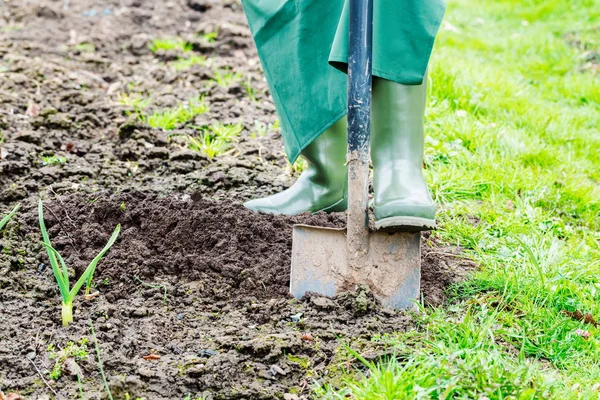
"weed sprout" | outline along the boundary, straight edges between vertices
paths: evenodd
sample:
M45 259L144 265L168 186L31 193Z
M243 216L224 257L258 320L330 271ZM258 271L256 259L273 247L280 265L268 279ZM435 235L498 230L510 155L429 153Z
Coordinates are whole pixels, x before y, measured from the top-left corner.
M151 51L155 53L161 50L165 51L172 50L179 50L183 52L190 52L193 48L192 44L188 42L181 38L167 38L165 39L156 39L151 41L148 46Z
M115 229L107 244L88 266L72 288L69 291L69 273L65 262L61 255L52 247L44 221L43 206L42 199L38 204L39 223L44 245L47 251L48 257L62 297L62 320L63 326L67 326L73 321L72 308L73 300L81 288L86 284L86 294L89 294L92 278L98 263L114 243L119 235L120 229L120 223Z
M139 118L153 128L158 128L166 131L175 129L179 125L188 122L198 115L202 114L209 111L209 107L206 103L203 97L196 97L188 101L187 105L180 104L175 108L155 112L150 115L140 115Z
M225 88L229 88L233 83L238 82L242 79L242 74L238 72L232 72L229 67L222 69L217 69L214 73L214 80L218 86Z
M9 221L18 211L20 208L20 204L17 204L12 210L10 213L0 220L0 230L4 229L3 228Z
M207 155L211 159L227 151L231 148L231 143L236 140L243 128L241 124L226 124L219 123L204 127L193 127L200 131L198 137L188 136L188 148L194 151L200 152Z

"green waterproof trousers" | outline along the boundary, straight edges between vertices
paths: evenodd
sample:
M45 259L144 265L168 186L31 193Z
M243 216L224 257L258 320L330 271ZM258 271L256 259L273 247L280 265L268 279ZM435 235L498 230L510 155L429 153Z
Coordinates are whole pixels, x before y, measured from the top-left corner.
M289 161L293 163L303 149L347 113L347 79L345 73L348 56L349 0L242 0L245 11L280 120L284 145ZM445 0L374 0L373 53L373 75L406 85L417 85L423 82L433 43L445 10Z

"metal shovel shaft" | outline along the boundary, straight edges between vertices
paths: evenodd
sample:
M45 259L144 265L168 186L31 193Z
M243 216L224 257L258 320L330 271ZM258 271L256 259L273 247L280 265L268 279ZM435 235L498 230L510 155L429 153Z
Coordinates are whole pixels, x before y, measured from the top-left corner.
M350 6L349 56L348 61L348 180L349 184L348 191L347 241L349 268L355 270L365 266L369 248L368 209L369 157L370 140L372 83L372 37L373 15L373 0L351 0Z

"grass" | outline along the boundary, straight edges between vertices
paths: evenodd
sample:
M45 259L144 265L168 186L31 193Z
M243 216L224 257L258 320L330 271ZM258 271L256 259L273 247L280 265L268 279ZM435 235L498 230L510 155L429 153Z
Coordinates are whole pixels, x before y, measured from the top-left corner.
M130 94L126 93L120 93L117 99L117 103L132 109L132 111L127 111L128 115L132 113L141 114L144 110L150 106L152 99L144 97L142 95L135 93Z
M106 393L109 400L113 400L113 397L107 381L103 366L101 354L101 350L99 346L94 327L93 323L90 319L90 327L96 353L98 366Z
M188 148L194 151L201 152L211 159L230 150L232 146L232 143L236 141L244 127L240 124L228 124L216 123L211 126L195 127L198 132L197 136L187 136Z
M191 55L188 57L183 58L179 58L169 64L169 65L176 70L180 71L181 70L185 70L189 69L195 65L200 65L202 66L207 64L207 60L205 56Z
M0 232L4 227L14 216L18 212L20 208L20 204L18 204L11 210L12 211L0 220Z
M51 267L59 288L62 300L62 322L65 327L69 325L73 320L73 301L77 294L84 284L86 285L86 294L89 295L92 280L97 264L115 242L120 232L120 225L117 226L106 245L88 266L72 288L70 290L69 272L65 262L61 255L53 248L44 221L44 209L42 200L39 200L38 207L39 223L44 245L46 248Z
M440 209L437 217L442 228L433 234L437 239L465 248L465 253L482 267L470 280L452 289L453 304L447 307L421 310L416 330L379 339L395 350L396 358L354 369L341 369L328 387L318 389L323 398L386 399L400 398L597 399L600 394L600 329L594 324L572 317L576 311L600 319L600 135L600 78L597 68L590 64L588 52L600 42L600 0L565 1L517 0L449 0L444 26L438 38L430 70L426 129L428 135L425 158L427 179Z
M232 86L232 85L241 81L243 76L240 72L234 72L228 67L224 68L215 70L214 75L213 81L219 86L224 88L228 88Z
M174 50L184 52L188 52L192 51L193 47L190 43L181 38L159 38L151 41L148 46L151 51L155 53L159 51L165 51Z
M180 125L190 121L198 115L200 115L209 111L209 107L206 103L203 96L190 99L186 104L180 104L176 107L153 112L152 114L139 114L140 119L151 127L161 129L166 131L175 129Z
M53 155L49 156L40 156L42 161L43 166L50 165L56 165L65 164L67 161L66 157L62 156Z

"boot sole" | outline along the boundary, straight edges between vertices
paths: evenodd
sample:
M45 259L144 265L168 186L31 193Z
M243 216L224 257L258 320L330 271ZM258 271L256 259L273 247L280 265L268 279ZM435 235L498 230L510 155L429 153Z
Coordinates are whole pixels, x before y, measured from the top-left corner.
M436 229L436 221L432 219L408 216L397 216L395 217L390 217L379 220L375 222L375 227L377 230L392 231L415 232L434 230Z

